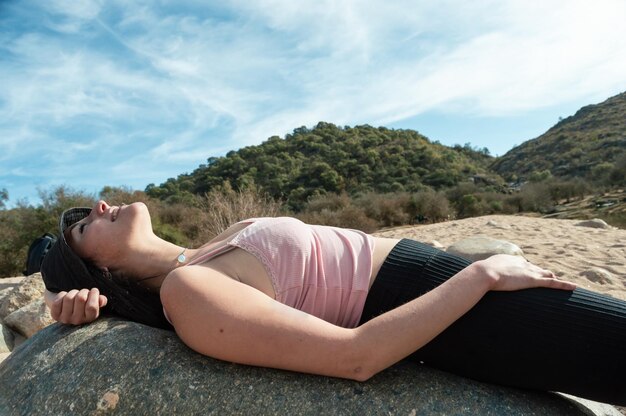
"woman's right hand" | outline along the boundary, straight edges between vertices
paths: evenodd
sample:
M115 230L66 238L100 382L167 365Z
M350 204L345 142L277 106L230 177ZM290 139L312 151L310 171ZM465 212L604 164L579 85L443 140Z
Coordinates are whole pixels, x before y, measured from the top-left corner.
M56 293L46 290L44 296L45 301L50 310L52 318L64 324L69 324L78 325L91 322L98 318L101 308L107 304L107 299L104 295L100 295L99 291L96 287L90 290L86 289L77 290L75 289L68 292L63 291Z

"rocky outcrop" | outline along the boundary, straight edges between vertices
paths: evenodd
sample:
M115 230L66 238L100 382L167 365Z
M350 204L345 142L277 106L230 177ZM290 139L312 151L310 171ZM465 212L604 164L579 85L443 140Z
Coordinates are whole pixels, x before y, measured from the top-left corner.
M9 329L0 322L0 353L7 353L11 351L14 345L15 337L10 329Z
M0 319L3 319L11 313L18 309L25 306L38 299L42 298L45 288L42 278L39 272L26 277L18 284L17 284L4 294L0 299Z
M457 242L448 247L446 251L452 254L458 255L473 261L481 260L497 254L505 254L523 256L524 254L522 250L515 244L505 241L499 240L484 236L473 236Z
M31 336L39 330L53 322L52 318L43 301L44 286L40 273L25 277L14 277L0 279L0 326L2 330L0 334L0 362L7 358L10 352L16 347L23 343L26 338Z
M4 324L11 328L13 330L27 338L31 337L38 331L55 322L51 316L49 310L42 299L37 299L29 304L13 312L4 318Z
M74 327L55 324L39 332L14 351L0 366L0 385L12 387L0 389L0 415L17 415L69 414L76 415L141 415L168 414L192 415L257 414L314 415L347 414L370 415L376 414L437 415L445 414L466 415L589 415L589 409L556 394L525 391L490 385L458 377L411 363L401 363L381 373L364 383L233 364L212 359L193 352L180 342L174 333L113 318L104 318L90 325Z

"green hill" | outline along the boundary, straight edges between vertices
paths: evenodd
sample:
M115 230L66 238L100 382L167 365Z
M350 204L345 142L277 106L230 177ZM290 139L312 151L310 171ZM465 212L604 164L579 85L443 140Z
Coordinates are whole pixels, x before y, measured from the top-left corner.
M494 162L490 168L509 180L514 175L521 179L527 179L535 172L549 171L553 176L565 178L582 178L595 182L607 182L617 184L623 180L623 175L626 168L626 93L622 93L599 104L586 106L577 111L574 115L561 120L544 134L534 139L527 141L511 150Z
M626 187L626 92L598 104L583 107L572 116L563 119L541 136L526 142L497 159L490 156L487 149L473 149L469 144L450 147L434 142L413 130L398 130L372 126L340 127L322 121L312 128L300 127L284 137L273 136L261 144L231 151L222 157L211 157L191 173L182 174L159 185L150 184L146 189L147 195L169 202L190 200L190 195L202 195L228 182L233 189L245 189L254 185L278 200L286 202L289 208L298 212L312 196L330 193L345 193L352 196L368 193L416 192L427 188L441 190L468 182L488 186L494 191L501 191L502 180L538 181L551 176L559 180L580 179L600 189Z
M488 178L489 172L487 167L493 160L486 150L474 150L469 145L449 147L431 141L413 130L397 130L371 126L339 127L329 123L319 122L312 130L302 126L283 138L272 136L260 145L246 147L229 153L223 157L213 157L190 174L179 175L176 179L171 178L159 186L149 185L146 190L148 195L168 201L177 201L189 194L201 195L228 181L234 189L244 189L253 184L260 187L274 198L286 201L291 209L298 211L311 196L328 193L345 193L352 195L373 191L382 193L407 191L412 192L429 187L436 189L454 185L476 175Z

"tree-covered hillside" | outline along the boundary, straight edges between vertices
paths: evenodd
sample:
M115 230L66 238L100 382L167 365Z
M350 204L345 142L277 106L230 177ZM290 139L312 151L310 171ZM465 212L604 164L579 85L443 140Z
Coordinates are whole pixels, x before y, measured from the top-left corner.
M286 201L291 209L298 211L312 195L345 192L351 195L368 192L412 192L429 187L437 189L454 185L476 175L489 176L487 167L493 159L486 150L473 150L470 145L449 147L430 142L427 138L412 130L395 130L382 127L361 126L341 128L329 123L320 122L313 128L299 127L284 138L274 136L257 146L249 146L229 153L223 157L210 157L206 165L202 165L190 174L183 174L168 180L159 186L149 185L146 190L148 195L164 200L175 201L184 200L187 194L201 195L227 181L235 189L244 189L252 185L259 187L276 199Z
M576 177L610 185L618 185L623 182L626 171L626 93L622 93L596 105L584 106L572 116L563 119L544 134L513 149L494 162L491 168L507 179L514 176L527 179L534 173L547 171L554 176L568 178Z

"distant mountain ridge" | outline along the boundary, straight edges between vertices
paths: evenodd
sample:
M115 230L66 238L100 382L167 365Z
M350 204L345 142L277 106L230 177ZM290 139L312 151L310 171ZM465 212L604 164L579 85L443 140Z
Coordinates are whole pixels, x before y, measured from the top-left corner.
M516 147L494 161L490 168L507 179L515 175L519 178L527 178L534 172L549 171L553 176L569 178L580 177L590 180L596 180L599 175L607 174L626 157L626 92L610 98L601 103L583 107L572 116L562 119L545 133Z

